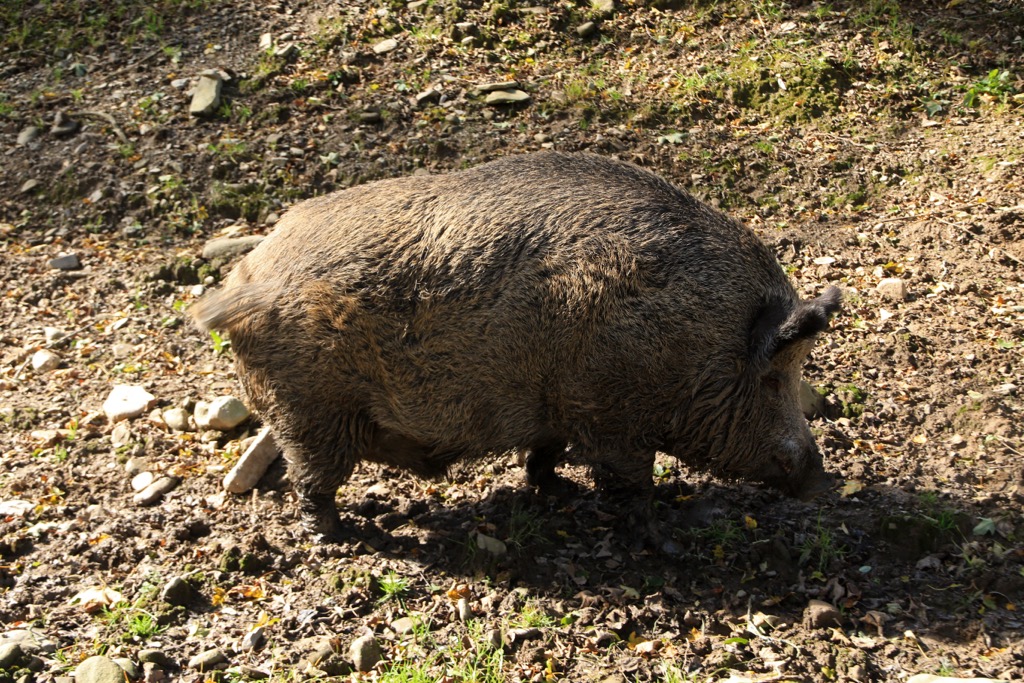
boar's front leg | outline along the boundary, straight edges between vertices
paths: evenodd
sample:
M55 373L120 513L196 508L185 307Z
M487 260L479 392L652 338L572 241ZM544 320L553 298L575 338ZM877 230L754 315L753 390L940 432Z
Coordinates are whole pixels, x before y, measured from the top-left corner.
M536 487L544 494L557 493L562 487L563 482L554 470L563 458L568 445L566 441L553 440L536 445L531 449L526 459L525 465L528 485Z

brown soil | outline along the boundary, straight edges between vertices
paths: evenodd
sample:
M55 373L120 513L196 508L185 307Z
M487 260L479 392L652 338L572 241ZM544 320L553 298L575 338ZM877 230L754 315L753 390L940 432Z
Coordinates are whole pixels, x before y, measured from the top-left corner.
M192 681L256 677L250 666L281 680L348 672L348 644L363 633L376 634L384 660L357 680L456 681L902 680L916 673L1024 679L1024 468L1021 464L1024 325L1024 112L1021 103L1023 9L1015 2L773 4L622 3L607 16L583 3L322 1L67 2L14 3L0 12L0 254L0 622L5 632L29 628L57 646L0 672L0 680L52 681L95 653L130 658L151 647L168 655L167 676ZM144 385L165 408L236 391L229 352L188 325L183 312L200 282L218 280L231 263L199 257L206 241L225 234L262 234L287 206L306 197L380 177L451 170L544 146L612 155L651 167L751 225L770 244L805 295L837 283L846 303L808 365L805 377L825 395L825 414L813 421L827 464L846 484L810 505L686 471L669 458L659 459L656 514L669 540L660 548L645 547L581 470L566 468L578 490L550 499L528 489L514 456L500 456L431 484L392 470L364 466L338 494L343 519L358 531L349 544L318 546L301 533L286 475L278 463L249 496L226 495L220 483L256 422L227 433L175 433L152 414L111 426L100 409L113 384ZM226 72L225 103L211 118L190 118L188 87L209 68ZM177 476L181 484L151 507L134 503L129 468ZM516 79L532 100L512 107L488 107L476 85ZM96 586L116 590L124 600L92 614L71 598ZM211 674L186 667L191 656L220 647L234 669ZM61 355L59 368L36 373L30 357L44 346ZM835 624L805 619L812 599L838 608ZM906 283L906 299L888 300L875 287L890 276ZM297 51L277 56L256 48L264 31ZM160 591L177 576L191 589L171 606ZM58 271L48 263L64 252L78 255L82 269ZM66 136L48 130L59 111L80 125ZM307 660L325 640L341 653L312 666ZM480 534L506 544L504 556L479 547ZM39 140L18 146L19 131L39 125ZM242 638L259 625L265 638L247 650ZM399 40L391 53L372 50L386 36ZM421 621L411 633L395 621L409 614ZM153 616L159 632L146 634L139 615ZM590 19L597 32L582 39L575 29ZM68 335L47 343L44 326ZM433 87L442 98L415 98Z

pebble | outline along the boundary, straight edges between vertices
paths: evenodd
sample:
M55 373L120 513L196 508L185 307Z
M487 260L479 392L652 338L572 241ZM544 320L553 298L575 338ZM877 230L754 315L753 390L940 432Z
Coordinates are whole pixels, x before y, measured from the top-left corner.
M419 621L419 620L409 616L405 616L397 619L391 622L390 627L396 634L401 635L412 633Z
M143 471L136 474L132 479L130 485L133 491L138 492L147 488L154 482L156 478L154 473L150 471Z
M359 114L360 121L366 123L375 123L381 121L381 115L379 111L366 110Z
M155 504L161 500L165 494L173 490L179 485L180 481L178 478L170 475L164 475L155 481L149 486L135 495L132 500L138 505L147 506Z
M63 270L79 270L82 266L79 257L75 254L63 254L49 261L49 266L54 269Z
M591 36L597 31L597 24L591 20L580 25L576 28L576 32L579 37L584 38Z
M63 330L53 327L48 326L43 328L44 338L48 344L52 344L62 339L66 336Z
M823 415L826 407L825 397L821 394L808 382L801 380L799 397L802 413L809 419Z
M228 662L227 657L218 647L201 653L190 659L187 665L189 669L196 669L202 671L207 671L227 668Z
M175 606L182 606L188 603L192 597L193 592L191 587L186 581L179 577L174 577L166 583L161 592L161 599L168 604Z
M240 645L240 649L242 652L255 650L262 646L265 640L264 627L255 627L244 636Z
M117 422L138 416L145 412L151 405L156 400L154 396L140 386L126 385L115 385L108 396L103 405L103 411L110 422Z
M229 668L226 672L228 674L236 673L242 680L264 680L270 678L271 674L263 670L253 667L245 665ZM237 680L237 678L229 678L229 680Z
M273 37L271 32L267 32L262 34L261 34L258 45L258 49L264 52L272 48L273 44Z
M161 683L166 679L166 675L162 667L152 663L143 663L143 674L142 683Z
M473 616L469 606L469 602L467 598L463 597L457 601L457 613L460 622L468 622Z
M127 680L137 680L140 676L141 673L138 666L130 659L123 657L118 657L113 660L123 671Z
M22 129L17 136L17 145L22 146L29 146L36 142L41 135L42 131L38 126L29 126Z
M197 426L201 429L216 429L222 431L228 431L242 423L250 416L250 412L243 402L232 396L221 396L209 402L200 401L195 404L194 418Z
M498 539L478 532L476 540L478 548L499 557L507 554L507 547L505 543Z
M907 294L906 282L899 278L885 278L880 281L876 288L879 295L884 299L898 302L906 300Z
M174 431L181 432L193 431L190 421L190 414L186 409L179 407L172 407L163 411L162 416L165 423Z
M32 354L31 363L34 371L41 373L47 373L57 368L61 361L61 357L57 354L44 348Z
M193 94L189 109L191 115L200 117L212 115L216 112L220 104L223 82L219 74L215 72L204 72L200 77Z
M32 502L18 499L0 500L0 517L23 516L36 507Z
M208 242L203 246L202 256L204 259L209 260L220 257L230 257L245 253L249 251L263 241L263 236L253 235L252 236L232 237L215 239Z
M373 635L368 634L356 639L351 645L349 652L351 659L356 670L360 672L368 672L380 661L382 654L380 647Z
M808 628L823 628L839 626L841 619L840 611L831 604L820 600L811 600L804 612L803 619L803 624Z
M222 482L225 490L237 494L244 493L254 488L273 462L279 456L279 450L268 427L264 427L258 433L238 461L227 474Z
M132 436L131 428L128 422L120 422L113 427L110 434L111 444L116 447L120 447L130 443ZM136 472L127 471L130 474L135 474ZM129 460L129 464L133 461Z
M0 634L0 644L5 644L16 643L20 645L23 653L30 655L40 655L49 656L56 652L57 646L54 641L43 638L38 632L26 629L14 629Z
M23 183L19 189L19 193L23 194L27 194L33 191L41 185L40 181L36 179L29 179Z
M55 116L50 131L50 133L59 137L64 136L69 136L78 131L80 125L79 122L71 119L63 112L58 112Z
M616 6L615 0L591 0L591 8L598 14L604 16L610 15L615 12Z
M529 94L521 90L516 89L512 90L498 90L489 93L485 99L486 104L494 106L529 102L531 98Z
M175 662L170 658L161 650L151 648L138 651L138 658L140 662L144 663L154 664L162 668L172 668Z
M391 38L383 40L373 46L373 50L375 54L385 54L394 50L398 47L398 40Z
M419 93L415 97L415 103L417 107L422 107L439 102L442 95L438 90L433 89L429 89Z
M520 83L517 81L505 81L501 82L490 82L482 84L476 86L476 89L481 92L490 92L502 90L513 90L520 87Z
M100 655L90 657L79 664L75 669L75 683L124 683L125 677L125 672L113 659Z
M0 645L0 670L5 670L13 668L24 656L24 652L20 644L16 642L7 642Z

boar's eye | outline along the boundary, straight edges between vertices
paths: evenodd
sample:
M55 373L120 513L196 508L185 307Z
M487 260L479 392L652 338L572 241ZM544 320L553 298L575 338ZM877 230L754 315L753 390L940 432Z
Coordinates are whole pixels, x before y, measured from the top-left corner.
M771 375L766 375L763 379L764 385L771 391L777 393L781 392L782 386L782 382L777 376Z

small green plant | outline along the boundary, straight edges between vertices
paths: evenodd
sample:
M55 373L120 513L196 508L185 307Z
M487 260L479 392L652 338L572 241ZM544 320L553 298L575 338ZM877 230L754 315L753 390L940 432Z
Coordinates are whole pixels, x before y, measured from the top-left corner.
M963 103L965 107L974 108L981 102L997 99L1004 102L1008 96L1015 92L1012 75L1009 71L997 69L992 70L984 77L969 87L964 97Z
M219 355L227 353L230 349L230 340L226 339L215 330L211 330L210 334L213 344L214 352Z
M539 513L530 507L515 503L512 508L510 516L507 541L508 545L520 551L530 544L545 540L542 531L544 525Z
M159 634L163 629L149 612L138 610L128 618L126 626L126 633L130 638L145 641Z
M389 570L386 574L382 575L378 580L378 586L382 592L382 596L378 601L379 605L395 599L404 609L404 597L409 589L409 579L400 575L393 570Z
M516 626L524 628L543 628L555 625L555 620L545 612L533 601L529 601L523 607L515 623Z
M829 528L822 526L820 514L813 534L809 534L801 545L800 564L809 564L815 569L814 574L815 578L823 578L825 572L833 561L842 559L848 550L839 543Z

